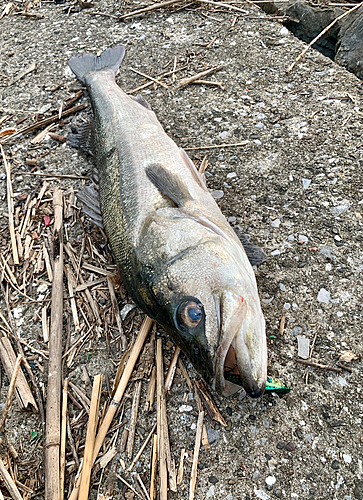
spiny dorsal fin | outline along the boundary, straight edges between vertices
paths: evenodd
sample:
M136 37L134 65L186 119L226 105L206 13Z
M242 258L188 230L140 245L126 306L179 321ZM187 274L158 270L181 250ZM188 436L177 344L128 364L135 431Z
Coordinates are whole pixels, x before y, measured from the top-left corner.
M129 95L130 98L137 102L141 105L145 107L146 109L151 110L152 110L151 106L150 105L147 101L147 100L142 97L141 95L133 96Z

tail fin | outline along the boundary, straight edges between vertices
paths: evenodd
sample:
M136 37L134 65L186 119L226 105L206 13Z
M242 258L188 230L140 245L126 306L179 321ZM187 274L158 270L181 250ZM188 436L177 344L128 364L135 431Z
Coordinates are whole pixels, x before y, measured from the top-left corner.
M125 48L122 44L109 49L107 49L99 56L87 53L72 57L68 63L71 69L78 79L84 83L86 83L86 77L90 72L99 71L105 69L112 69L115 75L116 75L118 69L121 64L125 54Z

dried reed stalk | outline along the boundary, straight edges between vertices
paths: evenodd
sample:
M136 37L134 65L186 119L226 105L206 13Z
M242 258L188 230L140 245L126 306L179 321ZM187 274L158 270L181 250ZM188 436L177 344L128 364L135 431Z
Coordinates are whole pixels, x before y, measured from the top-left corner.
M10 474L5 466L4 462L3 462L0 457L0 473L2 477L7 489L11 496L13 500L23 500L23 499L17 487Z
M156 498L156 477L157 469L158 447L158 437L159 436L155 435L153 436L152 451L151 466L150 485L150 500L155 500Z
M127 455L131 460L132 456L133 448L136 428L138 411L140 399L142 382L141 380L137 380L135 384L134 394L133 399L131 414L128 439L127 446Z
M92 461L92 466L95 461L111 424L113 418L118 408L135 365L142 348L153 322L150 318L146 316L140 329L140 331L137 337L129 358L124 370L118 386L98 433L96 437ZM78 479L68 500L77 500L79 491L80 479Z
M16 382L23 357L19 354L16 360L16 361L13 373L11 379L6 400L5 403L3 412L0 421L0 431L1 431L4 425L9 411L11 406L13 394L14 392Z
M66 452L66 445L67 423L67 413L68 391L68 378L66 378L63 385L62 402L62 410L61 433L60 456L60 500L64 500L64 488L65 474Z
M195 445L193 459L191 478L190 484L189 495L189 500L194 500L195 488L196 484L197 472L197 467L198 463L201 440L203 426L204 412L200 411L198 417L196 435Z
M158 424L154 424L149 434L141 447L139 451L132 462L130 466L127 470L129 472L131 472L133 468L136 464L138 460L142 454L144 450L152 436L156 428L156 425Z
M159 477L160 475L160 500L167 500L168 494L167 467L166 456L165 433L164 427L165 423L163 416L163 401L165 401L164 376L162 348L162 340L158 338L156 345L156 370L157 400L157 423L158 445Z
M169 391L171 387L175 373L177 365L178 358L181 351L181 349L177 346L176 346L173 357L170 363L167 374L165 380L165 392Z
M49 356L46 419L45 442L45 500L58 500L60 493L60 477L59 473L60 467L60 431L61 397L62 353L63 304L63 236L62 232L63 216L63 195L61 189L56 189L53 196L54 214L53 251L54 258L53 267L52 299L51 308L51 325L49 341Z
M92 395L87 432L86 441L83 462L79 494L79 500L87 500L89 491L90 479L91 471L93 463L93 452L96 434L100 401L102 386L102 375L96 375L94 379L92 391Z
M14 214L13 193L11 179L11 170L6 158L4 151L2 146L0 144L0 148L2 156L6 174L7 180L7 197L8 207L9 227L12 249L13 261L15 265L19 265L19 260L15 233L14 220Z

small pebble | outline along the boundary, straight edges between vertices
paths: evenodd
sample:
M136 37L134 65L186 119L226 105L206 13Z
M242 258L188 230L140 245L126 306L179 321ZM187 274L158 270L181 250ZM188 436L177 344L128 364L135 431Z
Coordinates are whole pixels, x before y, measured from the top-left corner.
M222 198L224 196L224 192L221 190L213 190L215 191L211 191L211 194L213 198L217 200Z
M321 288L318 293L317 300L318 298L318 302L329 304L330 298L330 292L323 288Z
M285 443L283 442L278 442L276 446L277 446L278 449L285 449L286 447Z
M278 489L274 491L274 495L276 498L280 498L282 497L282 493L281 490Z
M340 467L340 462L337 460L333 460L332 465L331 463L331 467L335 470L338 470Z
M295 444L292 442L290 442L286 444L286 450L290 452L294 451L295 447Z
M310 354L310 342L308 338L304 336L297 336L298 344L298 356L302 358L303 359L308 359Z
M254 492L257 498L259 498L261 500L266 500L270 499L270 497L265 491L261 490L254 490Z
M352 462L352 458L351 456L347 454L343 454L343 459L345 463L350 463Z
M213 485L211 486L210 487L206 495L207 498L211 498L213 495L214 497L215 489L214 485Z
M265 480L266 484L269 486L273 486L276 482L276 477L274 476L268 476Z
M218 483L219 479L218 478L214 476L210 476L208 479L210 483L214 484Z
M229 416L231 416L233 411L232 412L232 408L230 407L226 407L226 411Z

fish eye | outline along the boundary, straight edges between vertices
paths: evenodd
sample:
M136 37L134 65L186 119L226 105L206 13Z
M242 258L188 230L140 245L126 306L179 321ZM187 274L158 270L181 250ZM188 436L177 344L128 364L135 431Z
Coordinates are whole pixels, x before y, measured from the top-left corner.
M191 300L190 301L184 302L179 306L178 311L178 315L182 323L186 326L190 328L194 328L199 325L203 317L203 308L201 304L195 301Z

